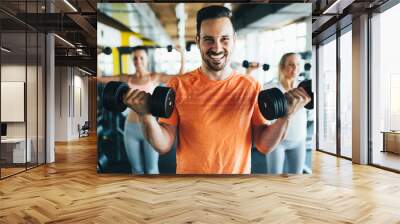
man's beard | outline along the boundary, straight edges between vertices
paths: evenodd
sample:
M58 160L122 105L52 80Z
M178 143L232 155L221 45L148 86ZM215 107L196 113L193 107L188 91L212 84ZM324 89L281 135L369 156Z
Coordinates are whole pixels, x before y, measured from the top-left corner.
M209 69L216 72L223 70L226 66L228 62L228 53L225 51L217 52L209 51L204 54L202 54L202 58L203 60L207 65L208 69Z

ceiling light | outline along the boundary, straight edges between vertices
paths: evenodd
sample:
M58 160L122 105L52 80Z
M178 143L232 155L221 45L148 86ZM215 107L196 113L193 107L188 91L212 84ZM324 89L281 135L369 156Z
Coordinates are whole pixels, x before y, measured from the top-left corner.
M65 39L60 36L56 34L53 35L68 45L74 48L75 48L75 45L74 45Z
M88 75L93 75L87 71L82 69L78 67L78 71L79 70L84 73Z
M3 51L7 53L10 53L12 51L6 48L2 47L0 48L2 52Z
M79 55L83 55L83 49L77 48L76 51L78 54Z
M78 12L78 10L69 2L67 1L69 0L64 0L64 1L73 11Z
M343 7L352 3L351 2L354 0L337 0L331 4L327 9L326 8L322 14L339 14L343 13L338 11L340 10L339 7L345 8ZM344 4L341 4L342 3Z
M224 3L223 6L231 10L232 12L232 3Z

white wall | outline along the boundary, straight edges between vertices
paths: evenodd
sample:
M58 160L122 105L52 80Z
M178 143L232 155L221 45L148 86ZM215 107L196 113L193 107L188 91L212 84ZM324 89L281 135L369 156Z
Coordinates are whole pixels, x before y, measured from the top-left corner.
M1 82L24 82L26 85L26 107L25 105L21 108L24 115L26 111L26 121L20 122L7 122L7 138L25 138L25 134L29 140L31 149L32 161L35 162L38 157L39 159L38 163L44 163L44 153L45 148L44 135L45 134L44 127L45 122L44 117L44 88L43 90L44 83L42 69L39 65L39 67L29 65L13 63L14 64L3 64L1 67ZM2 112L13 113L12 108L8 107L1 107ZM2 95L2 98L7 97L7 95ZM40 155L37 157L37 152ZM24 79L27 78L27 81Z
M1 68L1 80L4 81L20 81L25 82L25 73L26 75L25 68L26 70L25 65L12 64L8 65L2 65ZM25 123L23 122L10 122L12 123L7 123L7 137L25 137ZM8 108L1 108L1 110L5 110Z
M24 82L26 83L25 77L26 73L26 69L25 64L23 65L15 64L1 65L1 81L13 81ZM7 122L7 137L25 137L25 123L23 122ZM28 71L28 74L34 69L31 65L27 67ZM27 96L33 96L33 93L27 93ZM1 110L7 110L7 108L1 108ZM30 120L29 118L28 116L28 120Z
M83 125L85 121L88 121L88 78L83 76L84 74L75 68L69 67L56 67L56 80L55 87L56 85L55 98L55 122L56 128L55 137L55 141L67 141L79 138L78 137L78 124Z
M68 138L68 130L67 119L69 115L68 112L68 106L69 106L68 102L69 98L68 94L69 90L68 89L69 84L68 67L56 67L55 70L55 100L55 141L66 141Z
M73 84L74 88L73 87L74 91L72 92L73 96L71 96L74 100L73 104L74 106L72 113L71 127L72 127L70 134L71 134L72 138L78 138L78 127L77 129L78 124L83 125L85 121L88 121L88 78L86 77L80 76L84 74L80 72L81 71L75 69L74 72L74 80Z

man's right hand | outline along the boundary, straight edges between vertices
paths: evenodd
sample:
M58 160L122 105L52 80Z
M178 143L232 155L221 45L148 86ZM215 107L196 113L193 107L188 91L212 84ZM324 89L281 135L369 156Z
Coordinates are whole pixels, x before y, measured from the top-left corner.
M124 104L125 104L132 109L137 113L142 116L148 114L150 114L150 111L148 101L151 95L151 94L145 92L140 90L130 89L125 95L123 99Z
M288 104L288 110L286 116L287 117L289 118L296 112L301 108L303 108L307 103L311 101L311 98L307 93L302 87L298 88L295 88L288 91L284 94L287 100Z

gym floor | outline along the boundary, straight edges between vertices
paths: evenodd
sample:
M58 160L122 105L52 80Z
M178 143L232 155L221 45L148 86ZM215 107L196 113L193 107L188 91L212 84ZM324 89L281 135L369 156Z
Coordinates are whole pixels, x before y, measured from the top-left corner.
M285 176L250 175L238 176L155 176L134 176L114 174L110 175L98 175L96 171L96 136L80 139L80 141L56 144L56 163L42 166L0 181L0 223L34 223L38 222L63 223L99 222L104 223L131 222L148 223L186 223L199 222L228 223L246 223L250 222L269 223L273 222L286 223L400 223L400 200L394 200L400 197L400 180L398 174L372 167L356 165L347 160L314 151L313 175Z
M398 154L393 153L389 152L380 152L374 151L374 155L373 156L374 160L374 164L380 165L382 166L392 168L390 169L400 170L400 155Z

